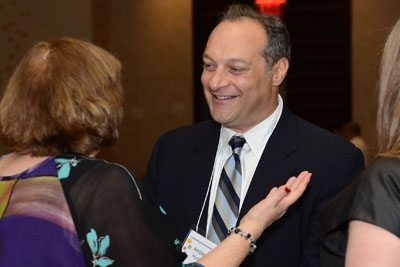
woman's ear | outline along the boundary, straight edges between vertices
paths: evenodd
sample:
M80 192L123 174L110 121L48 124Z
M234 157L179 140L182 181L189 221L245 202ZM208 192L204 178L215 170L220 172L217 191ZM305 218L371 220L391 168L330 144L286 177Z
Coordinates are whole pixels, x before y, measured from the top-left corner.
M279 87L283 81L287 73L289 66L289 62L287 58L283 57L273 66L272 73L272 85L275 87Z

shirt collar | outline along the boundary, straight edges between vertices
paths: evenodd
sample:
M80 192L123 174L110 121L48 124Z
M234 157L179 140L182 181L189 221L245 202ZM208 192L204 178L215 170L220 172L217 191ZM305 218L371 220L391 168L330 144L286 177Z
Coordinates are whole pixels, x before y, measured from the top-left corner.
M232 130L223 126L221 126L220 144L218 150L223 149L228 146L228 144L233 135L238 135L243 136L246 140L246 142L258 158L260 158L264 150L265 146L269 139L278 122L282 112L283 106L283 101L280 95L278 95L278 105L274 112L264 120L243 134L239 134Z

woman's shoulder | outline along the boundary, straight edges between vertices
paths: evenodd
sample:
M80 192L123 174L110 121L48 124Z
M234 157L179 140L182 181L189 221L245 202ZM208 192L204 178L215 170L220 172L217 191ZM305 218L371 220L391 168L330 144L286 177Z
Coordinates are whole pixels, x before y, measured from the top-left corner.
M55 157L55 161L58 168L66 165L72 167L79 167L87 172L90 171L99 172L103 174L107 174L112 173L118 174L125 176L135 176L129 169L124 166L120 164L111 162L103 159L94 158L79 154L71 153L67 153L65 154L59 155Z
M384 184L391 183L400 184L400 159L391 157L383 157L379 158L361 174L360 179L360 187L362 188L365 186L370 187L370 190L376 191L377 190L381 190L380 187L386 185ZM395 189L390 187L386 190Z
M385 158L378 159L368 168L350 185L342 192L326 207L321 211L321 228L324 240L323 241L324 247L337 255L343 256L346 248L347 232L348 222L352 220L361 220L378 226L391 232L400 237L400 214L398 211L400 204L400 159L396 158Z
M396 173L400 174L400 158L390 157L381 157L377 159L364 171L367 173L374 173L385 172L389 171L392 173Z
M141 185L139 179L129 169L122 165L101 159L88 157L80 154L68 153L56 156L55 158L56 167L57 169L59 178L62 179L69 180L73 183L80 182L81 184L86 182L98 187L101 186L113 186L113 188L121 187L122 188L133 185L137 191L141 191Z
M347 220L358 219L373 223L377 220L381 220L381 218L385 217L384 212L391 206L395 207L400 204L400 159L396 158L383 157L378 159L369 167L349 186L332 202L337 204L334 208L341 208L341 213L346 209Z

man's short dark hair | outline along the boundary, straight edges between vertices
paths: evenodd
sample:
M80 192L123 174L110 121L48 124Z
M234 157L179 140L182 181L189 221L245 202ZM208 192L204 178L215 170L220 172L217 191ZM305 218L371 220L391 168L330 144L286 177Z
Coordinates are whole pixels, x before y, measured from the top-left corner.
M253 20L260 24L264 29L266 33L267 38L267 42L266 46L263 51L263 56L265 57L268 64L271 68L276 63L283 57L284 57L290 60L291 49L290 42L290 38L285 24L279 17L262 13L256 10L250 6L246 4L233 4L224 12L222 17L219 23L227 21L236 21L240 20L244 18L248 18Z

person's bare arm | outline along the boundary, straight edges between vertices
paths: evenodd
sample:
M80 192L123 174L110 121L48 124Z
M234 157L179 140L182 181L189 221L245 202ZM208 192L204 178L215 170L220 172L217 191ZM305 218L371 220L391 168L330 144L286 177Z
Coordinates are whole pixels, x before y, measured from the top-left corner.
M397 236L386 230L373 224L372 224L358 220L354 220L350 222L349 229L349 237L345 261L345 267L374 267L379 266L392 267L396 267L400 266L400 240Z
M242 219L238 228L247 233L251 234L254 240L257 240L265 229L275 221L282 217L289 207L291 205L303 194L311 178L311 173L304 171L297 178L291 177L286 184L276 188L271 189L267 197L254 206ZM219 245L209 253L197 262L207 267L230 267L239 266L249 253L250 249L249 242L238 234L231 234Z

